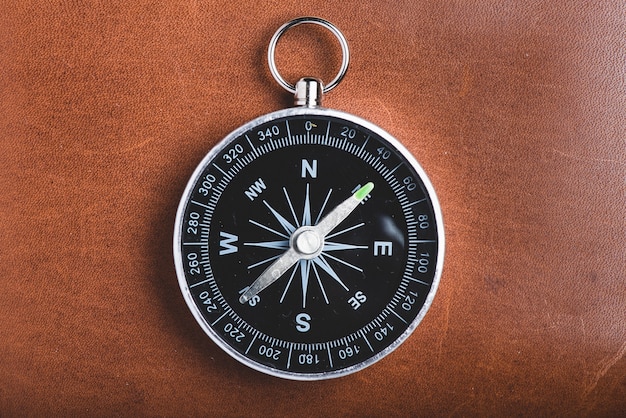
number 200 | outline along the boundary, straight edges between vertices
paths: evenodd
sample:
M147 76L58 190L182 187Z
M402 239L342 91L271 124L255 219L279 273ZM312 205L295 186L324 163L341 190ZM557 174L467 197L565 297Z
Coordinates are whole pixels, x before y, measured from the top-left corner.
M268 347L264 345L260 345L258 350L259 354L268 358L270 358L274 360L279 360L280 358L281 350L276 349L272 347Z

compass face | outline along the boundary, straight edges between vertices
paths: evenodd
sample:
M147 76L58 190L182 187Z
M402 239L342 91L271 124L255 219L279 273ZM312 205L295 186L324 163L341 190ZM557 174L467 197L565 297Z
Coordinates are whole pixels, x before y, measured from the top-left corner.
M343 112L316 108L294 108L273 113L248 123L229 135L205 157L192 176L179 206L174 237L174 254L179 283L188 305L203 330L224 350L246 365L269 374L292 379L309 380L336 377L357 371L379 360L405 340L421 320L435 295L443 261L443 228L440 210L432 186L415 160L395 139L374 125Z

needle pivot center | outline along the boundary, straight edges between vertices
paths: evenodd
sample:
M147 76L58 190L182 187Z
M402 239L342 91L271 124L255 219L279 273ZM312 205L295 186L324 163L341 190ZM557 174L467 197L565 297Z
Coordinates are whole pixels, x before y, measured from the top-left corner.
M294 232L293 241L294 249L304 257L302 258L311 258L318 255L321 251L323 246L323 238L315 231L312 229L307 228Z

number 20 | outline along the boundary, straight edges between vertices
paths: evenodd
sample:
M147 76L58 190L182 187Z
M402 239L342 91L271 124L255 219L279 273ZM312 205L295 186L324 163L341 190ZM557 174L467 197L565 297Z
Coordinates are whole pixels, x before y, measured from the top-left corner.
M348 127L343 127L341 131L341 136L346 137L344 138L354 139L356 135L356 133L355 129L352 129Z

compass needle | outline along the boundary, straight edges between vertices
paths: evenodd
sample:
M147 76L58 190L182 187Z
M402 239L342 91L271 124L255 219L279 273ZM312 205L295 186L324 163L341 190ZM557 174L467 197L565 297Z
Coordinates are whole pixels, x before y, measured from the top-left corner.
M294 249L290 248L289 250L275 260L253 283L241 296L239 300L242 304L247 302L264 289L277 280L296 263L300 260L300 257Z
M351 196L336 207L318 223L316 227L319 232L319 234L325 237L350 215L358 206L370 193L374 187L374 183L370 182L359 189Z
M349 58L346 40L338 29L327 21L316 18L298 18L282 26L271 39L268 53L270 71L282 86L295 93L296 106L263 115L234 130L209 151L192 174L178 206L174 234L174 262L182 294L197 323L213 341L235 359L258 371L293 380L318 380L343 376L370 366L397 348L416 328L431 305L438 286L443 265L444 239L441 211L434 189L418 162L398 140L379 127L356 116L320 105L324 94L339 84L347 69ZM294 85L284 81L274 66L275 45L285 31L298 24L317 24L336 35L343 53L339 74L327 84L313 78L304 78Z
M350 215L373 189L375 184L369 182L337 206L315 226L306 226L310 219L309 186L306 187L303 223L304 226L294 231L291 237L288 251L274 261L252 284L239 298L239 303L246 303L277 280L296 263L304 259L312 259L348 291L348 289L325 261L320 261L315 258L325 249L324 239L327 235ZM310 265L308 261L301 265L303 296L303 309L306 304L307 289L310 270ZM295 228L264 200L263 202L286 230ZM362 247L343 244L329 243L328 250L355 249ZM278 248L284 244L281 242L269 242L265 243L244 243L249 246L254 245L269 248ZM272 258L253 264L250 268L268 262Z

